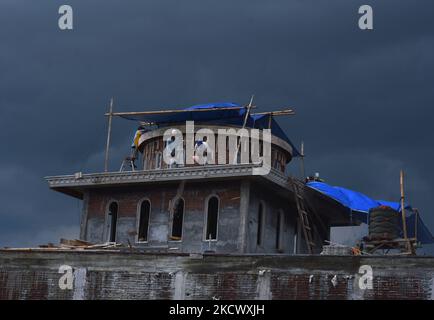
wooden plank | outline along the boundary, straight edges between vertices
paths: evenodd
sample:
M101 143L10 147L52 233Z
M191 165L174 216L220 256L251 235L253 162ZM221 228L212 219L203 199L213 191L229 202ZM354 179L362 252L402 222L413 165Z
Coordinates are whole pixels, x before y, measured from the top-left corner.
M65 239L61 238L60 240L60 244L66 245L69 246L89 246L94 244L83 240L74 239L74 240Z

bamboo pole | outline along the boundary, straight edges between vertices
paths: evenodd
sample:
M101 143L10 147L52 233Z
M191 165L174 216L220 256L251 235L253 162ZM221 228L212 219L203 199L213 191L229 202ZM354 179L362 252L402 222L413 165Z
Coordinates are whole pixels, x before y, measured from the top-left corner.
M405 210L405 204L404 185L404 173L402 169L400 172L400 187L401 201L401 205L402 221L403 227L404 239L406 243L407 251L410 252L412 251L410 242L408 240L407 227L406 223Z
M242 129L244 129L247 123L248 118L250 113L251 108L253 107L252 105L254 97L254 95L252 95L249 103L246 108L247 109L246 112L243 123ZM241 138L240 136L235 155L234 160L237 164L238 161L238 154L241 144ZM241 156L240 158L240 163L241 161Z
M417 236L418 228L417 228L419 216L419 212L417 208L414 209L415 213L415 226L414 237L416 240L416 244L417 242Z
M243 127L244 129L247 123L248 118L250 114L250 110L251 110L254 97L254 95L252 95L249 103L247 107L246 114L244 118L243 125L242 129Z
M295 115L295 111L291 109L287 109L283 110L274 111L266 112L262 112L251 114L254 115L267 115L276 116L291 115Z
M241 107L229 107L217 108L209 108L189 110L181 110L177 109L165 110L145 111L135 112L115 112L111 114L113 116L124 116L147 115L153 115L173 113L199 112L217 111L234 110L238 110L246 108L249 108L249 105ZM286 110L281 110L266 112L251 113L251 115L267 115L276 116L295 115L295 111L291 109L284 109ZM250 109L254 109L257 107L250 104ZM104 116L110 116L111 113L105 113Z
M110 107L108 117L109 115L108 122L108 128L106 145L105 156L105 162L104 171L107 172L108 172L108 166L109 150L110 146L111 130L112 126L113 108L113 96L110 101Z
M300 148L301 155L300 159L301 163L301 169L302 179L304 180L306 178L305 173L304 156L305 158L304 149L304 143L302 140L301 145L301 150Z
M236 110L243 109L246 107L242 106L244 107L234 107L212 108L208 108L189 110L181 110L177 109L173 110L164 110L152 111L130 112L123 112L109 113L105 113L105 116L125 116L146 115L154 115L158 114L177 113L199 112L217 111L224 110Z

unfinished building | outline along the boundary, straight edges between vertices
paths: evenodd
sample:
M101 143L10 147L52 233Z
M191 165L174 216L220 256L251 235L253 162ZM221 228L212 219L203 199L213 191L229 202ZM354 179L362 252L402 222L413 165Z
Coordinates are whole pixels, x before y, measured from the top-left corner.
M196 253L211 251L218 253L273 253L288 254L321 252L323 241L329 239L329 226L350 224L349 216L343 207L331 201L315 190L305 187L303 183L287 176L285 172L286 167L299 153L275 120L272 114L246 114L246 110L232 104L212 104L181 112L159 114L145 113L119 115L153 125L150 129L142 133L137 141L138 155L126 171L51 177L47 178L50 188L84 200L81 228L81 239L94 243L111 242L127 243L145 249L169 250L173 252ZM269 174L263 176L254 174L255 168L262 165L229 161L229 164L187 164L173 166L163 161L163 152L167 145L162 135L168 130L178 129L184 136L184 147L186 138L186 121L194 121L194 128L198 131L205 128L213 130L240 128L247 115L247 120L244 127L271 128L271 168ZM303 213L298 211L296 200L300 196L310 214L309 221L301 221ZM214 157L218 158L220 153L226 153L228 161L230 152L228 143L225 150L216 149ZM297 184L299 192L294 195L293 184ZM312 236L306 242L305 230Z
M154 112L109 112L108 147L112 117L119 116L139 123L132 145L132 152L123 160L119 171L108 170L107 163L103 172L53 176L46 178L51 189L82 200L83 206L80 228L80 241L63 242L61 246L49 245L42 248L0 250L0 299L153 299L376 299L390 298L433 299L434 261L433 257L381 256L363 256L362 247L341 256L324 254L323 245L330 244L330 229L337 226L352 226L369 221L369 209L384 205L399 213L401 204L374 200L346 189L331 187L317 178L297 179L287 174L287 167L300 153L276 121L276 116L293 114L292 110L253 113L252 100L248 106L226 103L202 105L179 110L165 110ZM433 243L432 235L417 214L406 215L403 209L404 239L373 239L388 248L409 243ZM268 163L253 161L252 136L243 145L239 130L248 128L270 131L270 158ZM218 144L213 148L200 149L206 161L195 161L197 149L219 139L213 135L220 129L235 130L235 144ZM185 152L176 160L165 161L165 151L177 136L183 138L177 146L184 150L193 149L194 153ZM59 288L59 268L66 268L70 267L75 276L70 289ZM373 284L369 289L359 287L361 272L366 265L374 272ZM189 122L194 122L195 133L194 138L189 137ZM259 155L264 156L265 139L259 141ZM249 156L245 159L238 155L250 147ZM412 270L406 268L410 262Z

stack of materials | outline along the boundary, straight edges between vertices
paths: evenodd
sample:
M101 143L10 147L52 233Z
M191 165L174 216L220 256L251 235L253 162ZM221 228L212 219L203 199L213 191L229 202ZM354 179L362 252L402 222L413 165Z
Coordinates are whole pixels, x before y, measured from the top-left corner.
M347 255L352 255L353 253L352 247L341 245L336 245L330 244L332 245L324 245L322 250L321 255L340 255L338 256Z
M42 245L39 245L40 248L57 249L110 249L122 246L122 244L118 243L110 242L98 244L94 244L86 241L76 239L72 240L64 239L60 239L60 243L59 245L55 245L51 243L46 244Z

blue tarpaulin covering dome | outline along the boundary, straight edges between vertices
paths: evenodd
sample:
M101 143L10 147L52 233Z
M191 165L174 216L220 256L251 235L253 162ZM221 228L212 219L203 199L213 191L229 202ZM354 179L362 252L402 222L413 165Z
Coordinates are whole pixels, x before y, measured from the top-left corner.
M307 186L318 191L331 198L350 209L351 214L363 221L368 223L369 210L382 205L392 207L394 210L401 211L401 206L399 202L395 202L380 200L375 200L359 192L348 189L342 187L332 186L322 182L313 181L315 182L308 182ZM410 205L406 204L405 208L407 212L406 221L408 232L408 237L415 237L416 222L417 224L417 238L421 243L428 244L434 243L434 239L431 233L422 220L420 216L416 219L416 214Z
M214 125L218 124L225 125L242 126L247 112L247 108L231 102L218 102L213 103L197 105L182 109L170 112L150 114L126 115L120 116L126 119L147 122L151 122L159 126L164 126L170 124L181 123L187 121L196 121L199 123L209 123ZM269 122L269 115L265 114L249 114L245 127L251 128L264 129L268 128ZM271 122L271 131L273 135L280 138L288 143L293 148L293 157L301 156L299 152L276 121L272 117ZM200 111L202 109L205 111Z

